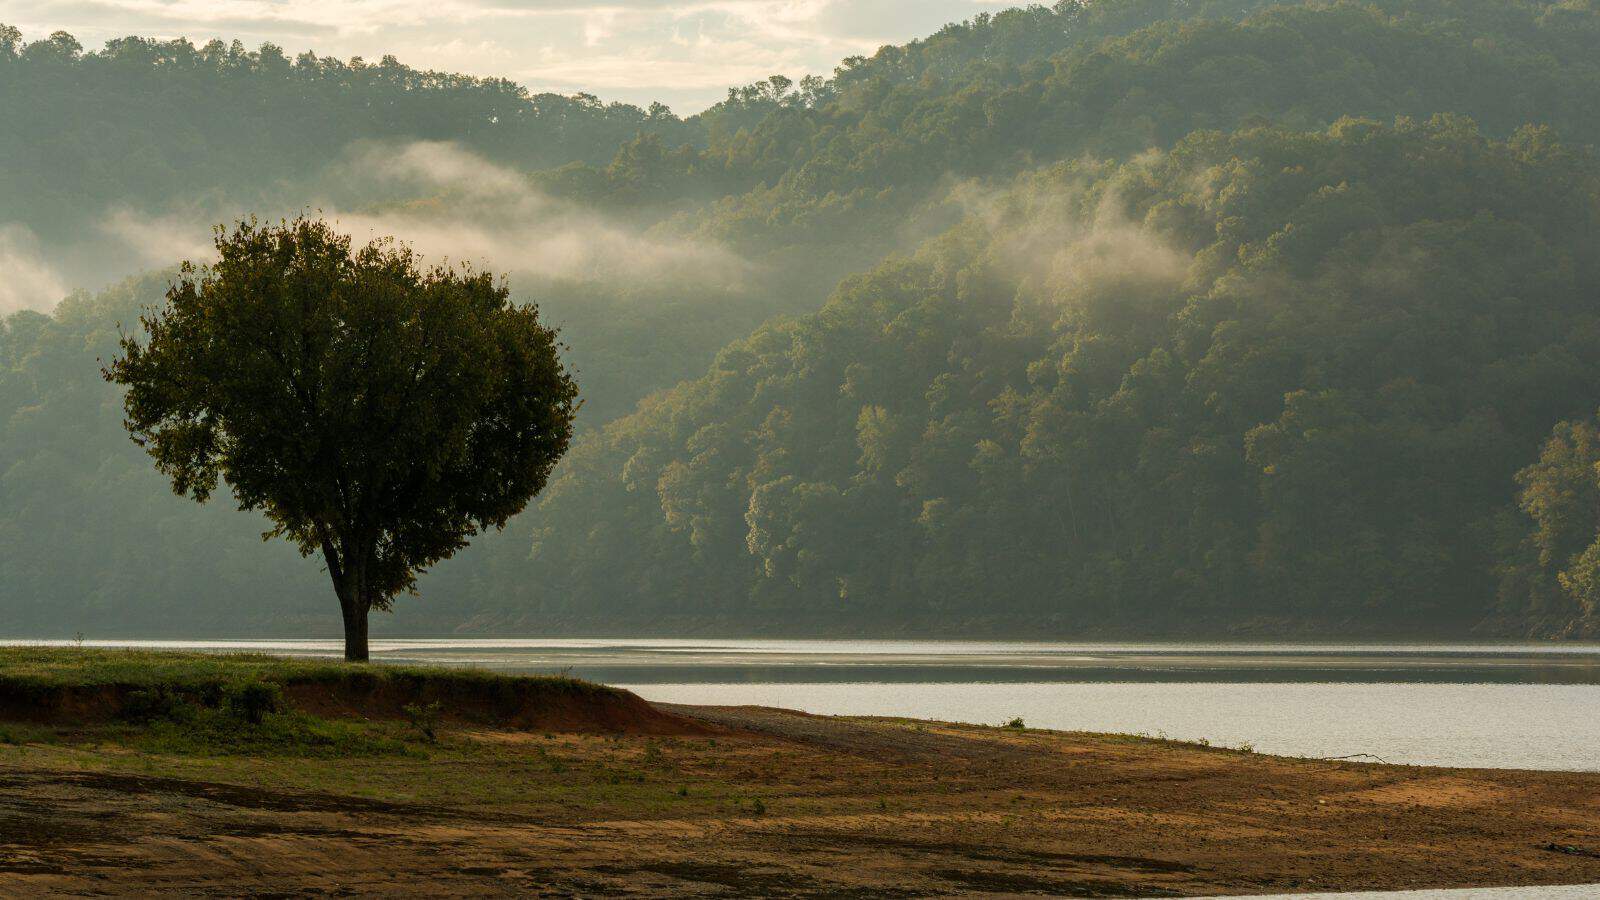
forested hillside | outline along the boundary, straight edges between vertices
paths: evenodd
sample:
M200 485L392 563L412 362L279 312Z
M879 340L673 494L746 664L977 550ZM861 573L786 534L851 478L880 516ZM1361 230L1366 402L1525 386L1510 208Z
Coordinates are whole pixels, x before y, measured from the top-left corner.
M198 48L186 40L158 41L129 36L91 53L65 31L25 44L16 28L0 25L0 156L0 221L23 223L48 240L87 223L107 206L120 203L159 212L211 194L243 205L302 200L298 191L357 140L453 140L491 159L534 169L578 161L606 162L620 144L643 130L667 136L674 143L700 141L699 132L659 105L646 110L584 96L533 95L513 82L415 70L390 57L374 62L301 55L292 60L270 43L255 50L215 40Z
M325 196L403 236L481 230L480 248L565 331L586 397L585 433L540 505L422 581L423 600L400 603L393 627L430 630L1115 634L1595 634L1600 599L1596 408L1600 406L1600 193L1591 145L1600 138L1600 10L1588 0L1390 0L1272 5L1246 0L1103 0L1008 11L843 63L831 79L761 81L691 119L407 68L132 39L86 55L64 36L24 45L0 28L0 116L26 126L0 134L0 222L71 230L118 202L161 210L177 192L212 192L234 204L294 205ZM176 501L118 429L117 397L96 378L119 322L160 295L165 279L152 276L0 324L0 579L24 629L235 630L250 622L303 631L320 609L322 575L221 503L200 511ZM421 161L427 178L365 182L348 174Z
M819 314L769 326L724 350L714 368L586 443L542 505L533 563L558 580L529 597L557 616L580 616L625 596L647 615L872 624L950 618L1013 630L1206 632L1236 626L1298 632L1462 631L1498 614L1567 626L1587 613L1575 598L1497 592L1500 569L1517 562L1516 478L1560 419L1587 417L1600 391L1599 182L1594 161L1531 129L1496 143L1462 119L1442 117L1423 124L1343 120L1322 133L1271 128L1194 133L1170 150L1120 165L1069 163L1024 176L1008 193L976 201L970 219L916 252L849 281Z
M1554 124L1563 136L1584 144L1600 137L1600 117L1591 100L1600 84L1596 16L1589 4L1431 0L1294 4L1168 0L1110 0L1017 11L957 26L908 47L886 47L870 60L847 60L830 82L783 94L777 109L729 141L715 141L704 151L631 160L599 181L633 196L693 195L698 180L713 180L726 199L688 215L682 225L741 246L825 242L837 248L882 244L873 234L903 228L902 215L960 179L1021 171L1043 162L1081 157L1120 158L1172 144L1194 130L1270 123L1295 128L1321 128L1344 116L1426 118L1441 111L1469 115L1490 133L1503 135L1528 122ZM628 150L660 143L647 136Z

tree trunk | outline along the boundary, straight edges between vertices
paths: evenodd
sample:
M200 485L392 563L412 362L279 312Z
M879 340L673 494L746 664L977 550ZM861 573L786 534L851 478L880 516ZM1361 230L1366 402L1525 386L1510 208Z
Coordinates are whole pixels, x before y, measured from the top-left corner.
M348 599L340 598L343 611L345 646L345 660L355 662L366 662L369 658L368 632L369 614L369 605L360 594Z
M352 559L348 552L342 554L332 541L324 538L323 548L328 570L341 606L345 641L345 660L355 662L366 662L369 658L368 633L369 612L373 604L366 582L361 558Z

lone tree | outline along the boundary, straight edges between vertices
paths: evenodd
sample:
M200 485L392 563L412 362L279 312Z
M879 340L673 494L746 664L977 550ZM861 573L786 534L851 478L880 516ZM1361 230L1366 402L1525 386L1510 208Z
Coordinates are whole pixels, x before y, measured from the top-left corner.
M146 336L124 335L120 355L103 372L107 380L126 386L126 427L180 494L205 503L222 477L244 510L261 509L275 525L263 538L286 537L305 555L321 552L343 612L346 659L367 660L369 610L388 609L399 592L414 592L416 576L490 527L500 528L538 493L569 444L578 388L561 363L555 331L540 324L535 307L510 303L507 288L487 273L421 267L411 250L386 238L352 251L351 240L322 221L302 217L273 227L246 222L216 235L219 262L204 270L185 263L163 306L140 318Z

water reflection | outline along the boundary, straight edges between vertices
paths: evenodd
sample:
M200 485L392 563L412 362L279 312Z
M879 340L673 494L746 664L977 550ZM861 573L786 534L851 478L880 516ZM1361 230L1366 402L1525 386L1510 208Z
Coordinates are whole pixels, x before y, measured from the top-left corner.
M521 672L565 671L595 680L643 683L987 682L1008 683L1063 682L1396 683L1600 684L1600 646L1589 644L1379 644L1023 643L993 642L610 639L390 639L373 642L373 658L393 663L474 666ZM84 646L121 646L337 656L343 647L337 640L247 640L243 641L87 641Z
M1255 895L1254 900L1592 900L1600 895L1600 885L1573 885L1563 886L1451 889L1373 892L1296 894L1292 895Z

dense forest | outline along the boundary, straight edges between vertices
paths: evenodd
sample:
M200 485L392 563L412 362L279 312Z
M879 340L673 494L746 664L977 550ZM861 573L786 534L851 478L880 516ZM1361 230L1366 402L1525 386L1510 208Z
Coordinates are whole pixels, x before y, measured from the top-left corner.
M1273 4L1243 0L1097 0L1005 11L840 65L831 79L763 80L698 116L529 93L510 83L261 49L127 39L88 54L65 34L30 43L0 27L0 226L27 227L46 248L121 207L167 216L201 194L229 216L320 201L413 233L481 221L516 238L493 245L516 290L563 327L586 399L581 440L538 506L425 578L388 627L429 631L1096 635L1335 634L1600 636L1600 161L1600 7L1588 0L1382 0ZM224 503L198 509L174 499L120 429L119 398L97 378L119 329L166 288L160 271L0 323L0 602L25 632L230 630L262 624L298 632L322 625L321 574ZM430 178L383 182L347 177L372 158L430 161ZM546 251L548 232L591 249L578 265Z
M302 55L292 60L271 43L254 50L216 40L198 48L186 40L158 41L135 37L111 41L101 51L88 53L65 31L25 44L17 30L0 24L0 106L8 126L0 135L0 220L28 225L47 240L82 225L100 209L116 201L153 211L209 193L248 207L286 197L289 201L353 142L401 139L457 141L489 158L529 168L558 166L576 160L606 162L620 143L644 132L664 134L673 142L703 142L700 133L659 104L646 110L589 96L534 95L513 82L415 70L388 56L375 63Z
M583 615L613 597L630 597L653 614L888 622L940 617L1037 624L1046 632L1198 630L1220 623L1295 631L1464 629L1501 613L1564 626L1585 615L1583 592L1548 591L1538 559L1525 563L1514 478L1554 440L1543 464L1524 475L1524 504L1553 520L1532 542L1561 559L1594 539L1590 507L1547 511L1534 494L1593 482L1593 424L1554 424L1587 419L1600 384L1600 323L1594 303L1600 186L1593 162L1533 128L1497 143L1459 117L1391 126L1348 118L1319 133L1267 128L1191 134L1169 151L1121 164L1065 163L1024 177L945 235L847 282L820 313L771 325L724 350L709 374L656 399L586 443L541 506L533 564L559 578L536 595L554 614Z

